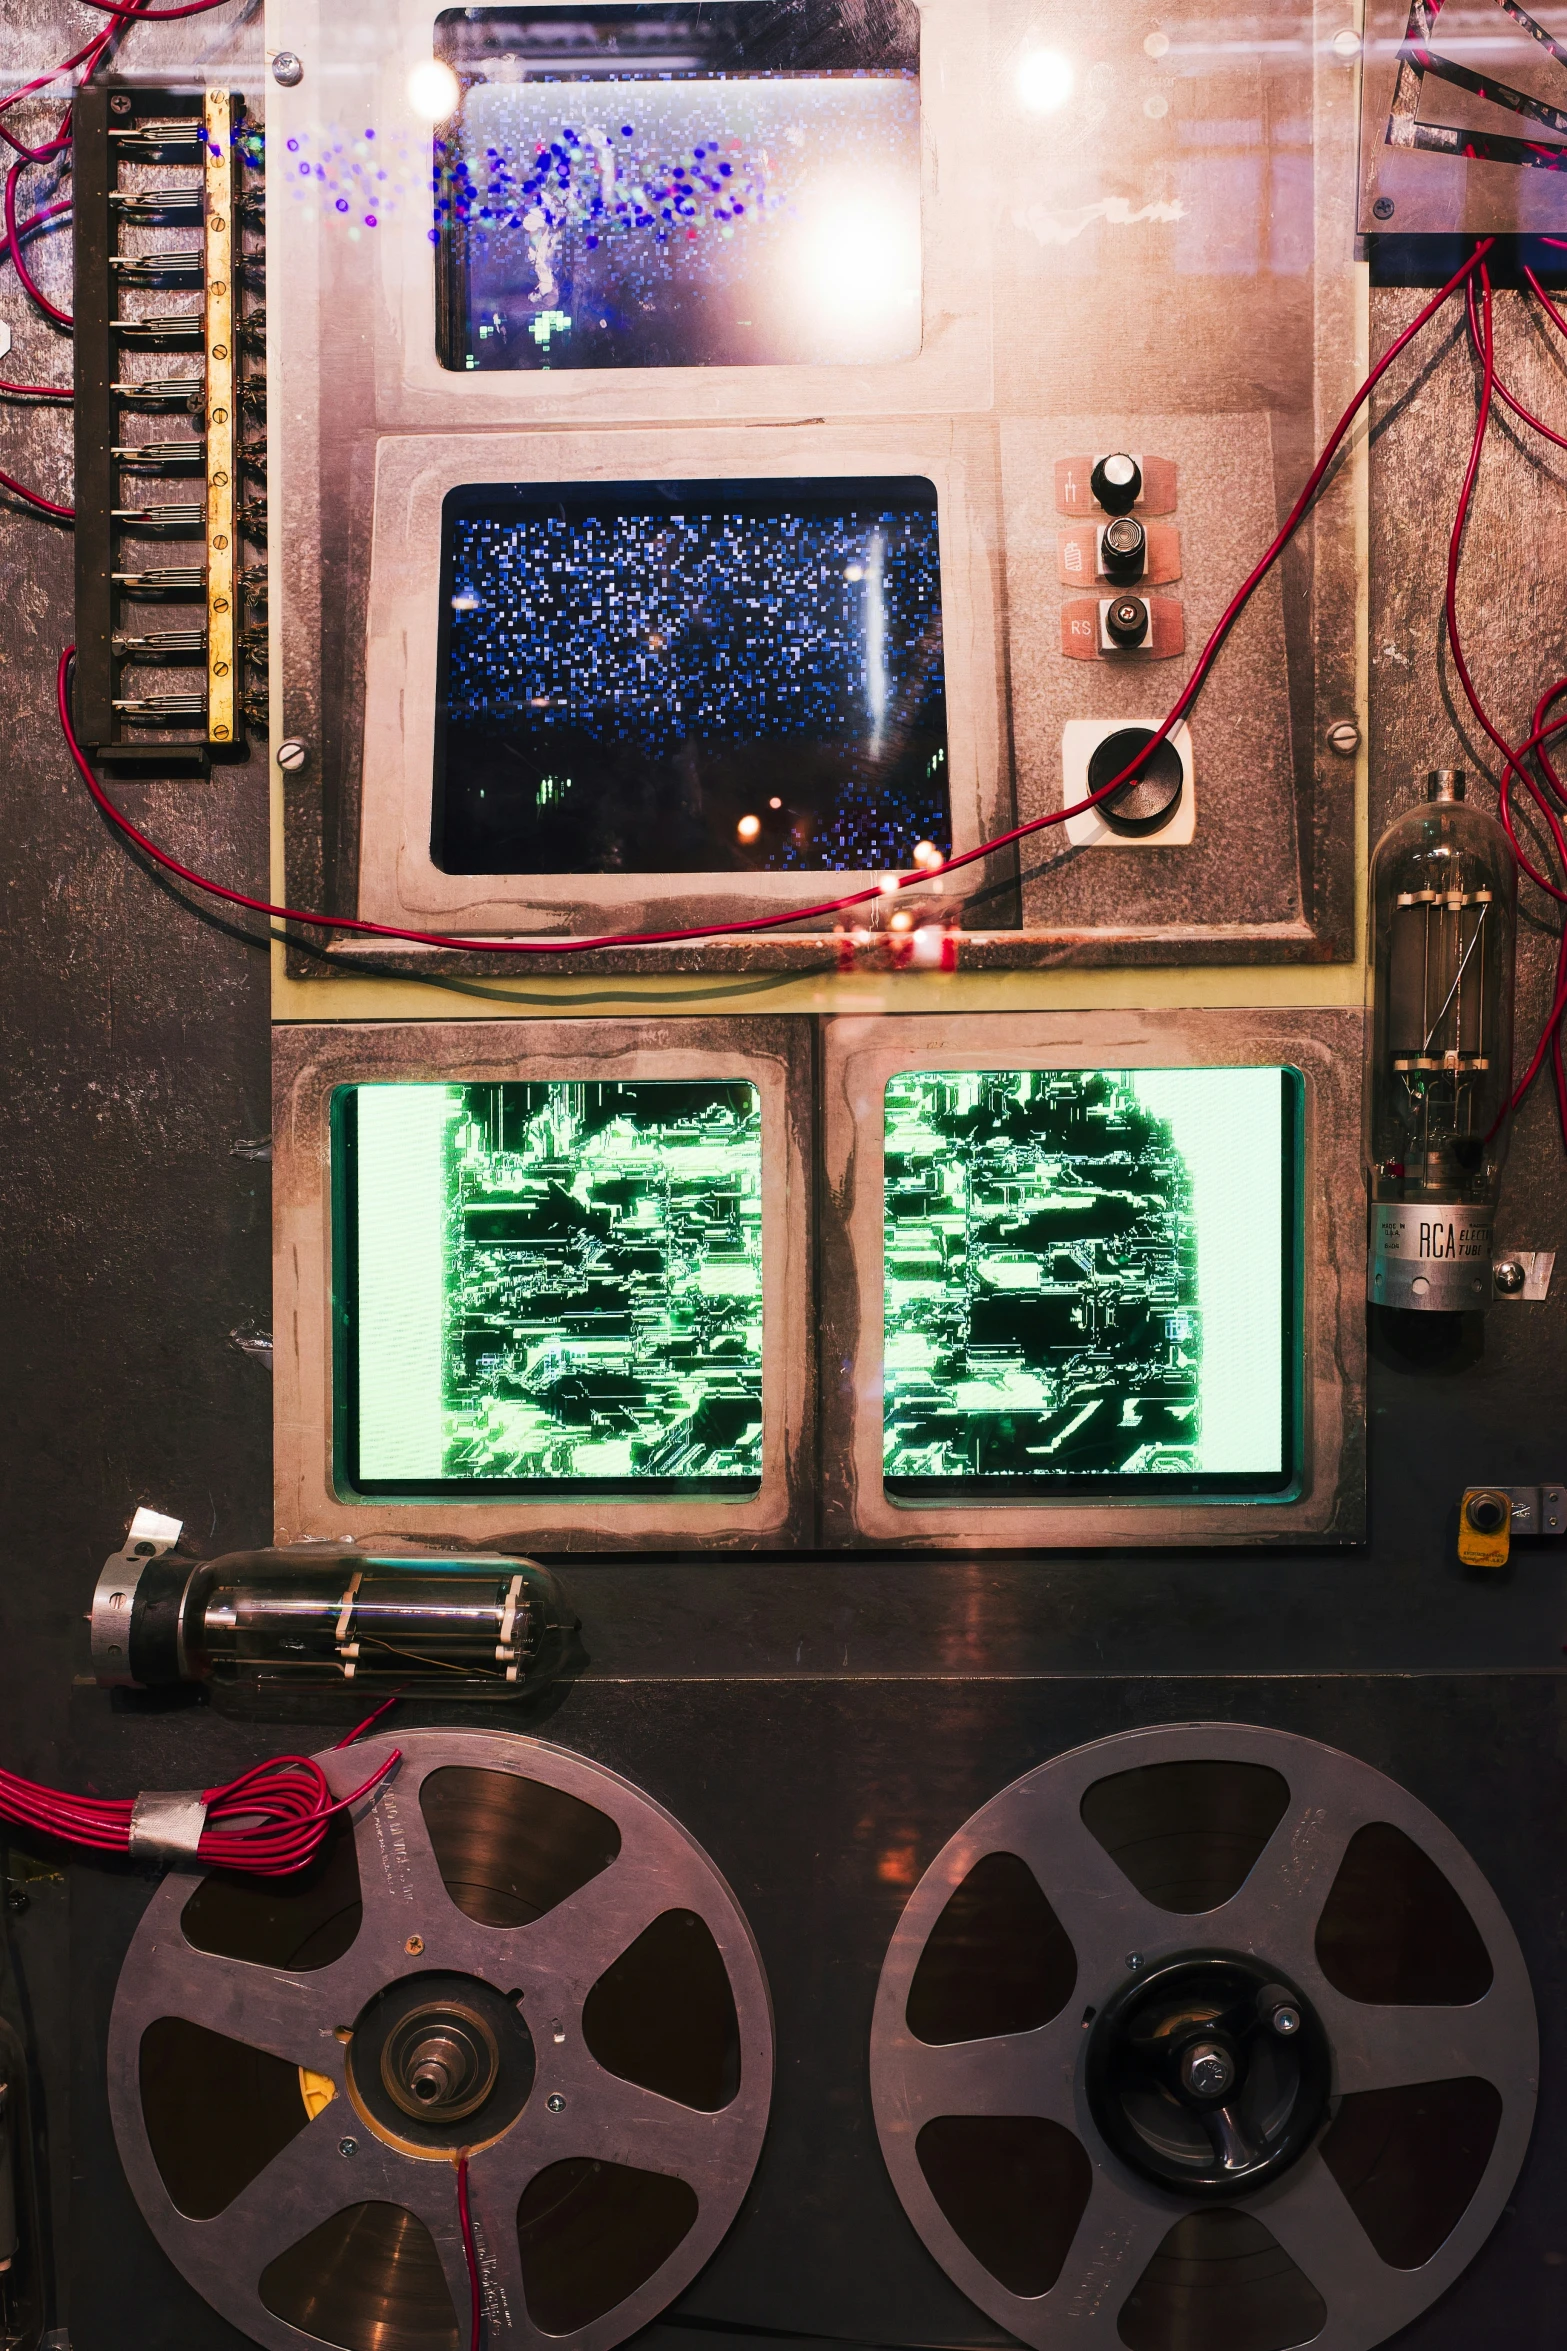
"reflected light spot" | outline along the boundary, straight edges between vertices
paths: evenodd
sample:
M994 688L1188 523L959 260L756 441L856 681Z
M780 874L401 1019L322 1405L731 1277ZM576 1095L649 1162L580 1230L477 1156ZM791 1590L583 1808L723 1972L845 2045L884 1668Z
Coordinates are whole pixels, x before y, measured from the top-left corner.
M1023 103L1034 112L1049 113L1059 110L1071 98L1075 84L1075 72L1070 60L1058 51L1040 50L1023 59L1018 76L1018 90Z
M457 111L461 98L460 85L451 67L440 59L431 58L420 62L409 75L406 88L409 107L419 119L433 123L447 119Z
M943 855L935 845L927 840L917 844L912 853L912 863L926 872L938 871L945 863Z
M742 842L750 843L757 839L761 830L761 820L753 814L747 814L738 821L736 829L737 835Z
M773 811L781 811L783 804L780 798L774 797L769 800L769 808Z

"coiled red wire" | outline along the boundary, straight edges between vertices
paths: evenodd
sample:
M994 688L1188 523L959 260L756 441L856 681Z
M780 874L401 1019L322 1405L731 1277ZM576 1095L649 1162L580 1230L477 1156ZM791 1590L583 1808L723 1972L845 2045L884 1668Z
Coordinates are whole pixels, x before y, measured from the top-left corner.
M401 1758L395 1751L348 1797L334 1798L320 1765L312 1758L295 1755L270 1758L229 1782L201 1791L208 1815L195 1858L203 1865L250 1874L279 1877L302 1869L315 1857L333 1819L373 1793ZM89 1850L117 1854L128 1851L135 1800L77 1796L37 1784L0 1769L0 1817ZM393 1697L338 1742L339 1749L352 1744L395 1702Z

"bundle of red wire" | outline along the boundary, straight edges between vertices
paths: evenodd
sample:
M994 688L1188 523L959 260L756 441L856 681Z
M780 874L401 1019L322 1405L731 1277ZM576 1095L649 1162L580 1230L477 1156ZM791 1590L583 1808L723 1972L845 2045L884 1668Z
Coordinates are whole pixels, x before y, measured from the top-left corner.
M304 1867L315 1857L333 1819L373 1793L400 1759L397 1749L347 1797L334 1798L320 1765L308 1756L281 1756L259 1764L232 1781L200 1792L207 1816L195 1858L203 1866L269 1876L287 1875ZM0 1817L93 1851L122 1854L130 1850L135 1800L75 1796L42 1786L0 1769ZM394 1700L390 1699L337 1744L344 1748L360 1736Z

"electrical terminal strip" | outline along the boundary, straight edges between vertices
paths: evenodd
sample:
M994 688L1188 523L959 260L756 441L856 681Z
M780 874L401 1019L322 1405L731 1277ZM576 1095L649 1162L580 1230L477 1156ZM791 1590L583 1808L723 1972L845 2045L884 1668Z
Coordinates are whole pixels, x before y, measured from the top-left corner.
M186 89L88 83L74 100L77 363L77 711L82 733L108 766L204 771L211 759L245 756L248 719L265 719L266 638L258 553L265 541L265 378L254 356L263 348L261 136L247 124L243 98L224 88ZM142 631L122 608L145 600L194 608L161 631ZM176 671L165 692L139 694L120 681L123 666L151 662ZM144 542L176 538L202 541L201 562L156 564ZM176 166L150 185L119 184L123 166ZM200 496L160 496L151 483L199 476ZM199 297L178 309L156 301L162 288ZM163 368L148 356L165 352L194 354Z

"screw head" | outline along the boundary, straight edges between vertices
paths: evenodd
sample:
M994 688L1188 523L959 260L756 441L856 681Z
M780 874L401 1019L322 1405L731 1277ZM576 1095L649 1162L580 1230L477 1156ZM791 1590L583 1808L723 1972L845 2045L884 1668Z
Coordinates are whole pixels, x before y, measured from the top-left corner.
M303 768L308 756L307 748L303 741L291 738L282 742L278 747L276 755L278 765L286 772L295 772Z
M1288 2037L1299 2031L1301 2023L1300 2011L1287 2004L1283 2004L1275 2009L1270 2019L1272 2029L1281 2036Z
M1375 219L1385 221L1393 217L1395 210L1394 200L1386 197L1381 197L1375 200L1372 208Z
M347 2158L354 2156L358 2150L358 2141L352 2137L346 2136L338 2142L340 2156Z
M7 1885L5 1895L7 1910L16 1915L23 1915L30 1907L30 1898L24 1887L18 1884L12 1883Z
M547 2096L546 2103L548 2111L553 2114L558 2114L564 2111L567 2103L565 2097L559 2093L554 2093Z
M424 1942L422 1936L414 1934L408 1937L405 1944L405 1950L408 1955L414 1957L419 1956L424 1951Z
M1515 1296L1522 1292L1526 1285L1527 1277L1525 1267L1515 1259L1500 1261L1492 1271L1496 1290L1504 1296Z
M1342 60L1351 61L1361 53L1362 43L1360 34L1352 28L1344 28L1335 35L1331 45L1334 54Z
M128 95L116 94L110 99L110 111L117 115L128 114L131 110L132 101Z
M1234 2063L1226 2050L1212 2043L1201 2043L1187 2052L1181 2063L1181 2079L1188 2091L1199 2097L1219 2097L1231 2090L1235 2077Z
M1126 1956L1125 1963L1128 1970L1134 1972L1139 1971L1145 1964L1143 1954L1134 1952Z
M1327 741L1333 752L1342 757L1353 757L1359 748L1362 739L1359 725L1353 718L1335 722L1328 730Z
M303 62L297 54L288 50L281 50L274 56L271 66L272 76L279 85L286 88L296 87L302 80L304 72Z

